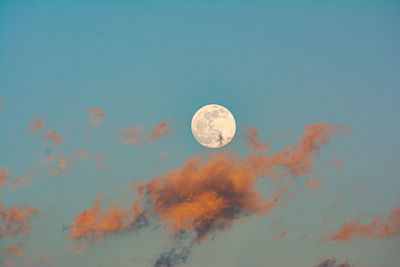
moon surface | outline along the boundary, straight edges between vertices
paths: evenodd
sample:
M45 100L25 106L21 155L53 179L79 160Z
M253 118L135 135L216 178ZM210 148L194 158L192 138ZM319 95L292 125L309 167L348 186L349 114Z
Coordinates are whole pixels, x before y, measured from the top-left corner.
M236 129L236 125L235 120L231 112L226 108L222 106L215 104L211 104L202 107L193 116L191 124L191 128L194 138L202 145L209 148L219 148L224 146L228 144L233 138L235 134Z

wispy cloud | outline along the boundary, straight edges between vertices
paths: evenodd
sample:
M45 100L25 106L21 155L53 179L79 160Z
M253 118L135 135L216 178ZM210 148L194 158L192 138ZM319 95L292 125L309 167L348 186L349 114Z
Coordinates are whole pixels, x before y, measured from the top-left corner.
M335 169L337 172L341 172L342 170L342 162L338 160L336 154L333 154L329 162L327 162L326 167L331 166L329 165L333 165Z
M10 245L7 250L7 251L9 254L21 257L24 256L24 253L22 252L20 247L16 245Z
M62 136L57 135L57 132L55 131L53 131L48 134L44 136L43 141L52 141L52 143L48 144L51 146L49 147L54 147L56 145L60 144L64 139L64 137Z
M312 179L306 182L306 187L312 190L319 190L322 183L324 182L325 178L312 178Z
M145 132L143 126L133 127L129 127L121 129L120 132L126 136L121 137L121 141L131 144L141 145L155 142L158 139L162 137L174 133L170 128L173 124L173 122L162 121L158 125L154 126L151 132Z
M0 238L4 237L8 237L15 236L20 234L28 236L30 231L30 222L32 218L39 215L38 211L35 207L29 206L24 206L20 208L13 206L9 208L5 206L0 203L0 216L2 224L0 227Z
M37 173L37 171L35 170L25 170L22 175L16 178L10 188L12 189L10 190L14 190L18 187L22 185L28 186L30 183L28 179L27 178L28 175L33 175Z
M94 127L96 127L103 123L105 119L105 112L100 109L101 108L96 107L85 111L89 113L89 124L87 128L87 130L89 130Z
M46 252L42 252L40 260L40 263L44 264L43 263L53 262L57 260L57 257L54 257L50 255Z
M329 259L323 259L316 265L313 266L316 267L351 267L351 266L347 261L345 262L339 263L335 258L331 258Z
M390 215L382 216L378 216L374 218L368 223L364 224L361 222L361 218L358 218L352 221L348 221L343 224L338 230L332 232L327 236L320 239L321 242L327 241L331 241L346 242L359 238L370 239L384 239L388 237L396 236L400 236L400 207L389 214Z
M70 232L68 237L73 240L82 240L89 244L94 244L99 242L108 236L128 230L139 224L140 216L142 212L141 206L137 203L129 210L126 209L117 205L114 205L104 209L101 205L101 197L98 193L94 205L89 209L85 210L74 218L73 222L69 227ZM85 248L82 245L77 247L71 247L69 251L80 252Z
M258 131L254 128L250 127L249 126L244 134L244 136L247 142L249 151L250 150L259 151L263 153L266 153L268 149L268 143L264 143L260 140L258 136Z
M126 137L121 137L121 141L132 144L140 144L139 141L139 139L143 138L142 134L143 132L143 127L141 126L137 126L139 127L128 127L120 130L121 133L126 134Z
M170 129L170 128L173 124L173 122L162 121L160 123L153 127L151 134L149 138L149 141L154 141L158 139L159 137L164 136L165 136L172 133L172 132Z
M6 166L2 166L0 169L0 188L4 187L5 186L6 186L9 181L11 174L11 173Z
M44 118L43 118L36 120L32 120L29 125L28 130L29 132L34 133L44 128Z
M73 154L69 155L65 154L52 154L43 159L42 163L48 164L48 173L53 176L57 176L66 172L68 169L76 164L77 160L86 160L95 159L97 163L96 168L102 167L103 163L103 157L95 154L90 154L83 150L75 150Z

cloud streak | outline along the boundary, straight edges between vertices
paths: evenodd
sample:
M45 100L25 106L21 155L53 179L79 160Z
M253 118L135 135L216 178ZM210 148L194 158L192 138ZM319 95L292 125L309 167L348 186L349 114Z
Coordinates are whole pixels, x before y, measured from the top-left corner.
M97 163L96 168L103 166L103 157L98 156L95 154L90 154L83 150L75 150L73 154L69 155L65 154L56 154L47 156L46 158L42 160L42 163L48 164L48 173L53 176L58 176L64 173L71 167L75 165L78 160L86 160L95 159Z
M62 136L57 135L57 132L55 131L53 131L43 137L43 141L52 141L52 143L50 143L50 147L54 147L56 145L60 144L64 139L64 137Z
M349 263L347 261L342 263L338 263L336 259L332 258L333 259L322 259L321 262L316 265L313 266L315 267L351 267Z
M44 128L44 118L40 118L42 119L34 120L31 121L29 126L28 129L29 132L34 133Z
M368 239L383 239L394 236L400 236L400 207L389 214L390 215L382 216L378 216L372 219L369 223L365 224L361 223L360 217L352 221L345 222L338 230L332 231L328 236L320 238L320 242L331 241L344 242L348 242L352 240L361 238Z
M142 145L152 143L159 139L159 138L164 137L173 133L170 129L174 122L163 121L156 125L155 125L150 133L145 131L144 130L143 126L133 127L129 127L121 129L120 132L126 136L120 138L122 142L138 145Z
M126 209L117 205L114 205L104 209L101 205L101 196L98 194L95 202L93 206L74 217L74 221L69 227L69 238L72 240L81 240L91 245L99 242L108 236L128 230L140 226L143 221L141 215L143 211L140 205L137 203L129 210ZM70 251L79 253L85 249L82 245L81 246L71 247Z
M29 175L33 175L37 173L37 171L35 170L26 170L28 171L24 171L22 175L16 178L10 188L11 190L15 190L18 187L22 185L28 186L30 183L28 179L26 177Z
M101 108L96 107L85 111L89 113L89 121L88 130L91 128L96 127L103 123L105 119L105 112L100 109Z
M250 127L249 126L244 134L244 136L246 140L248 145L248 149L251 150L258 151L262 153L266 153L268 149L268 143L264 143L260 140L258 136L258 131L254 128Z
M11 173L6 166L2 166L0 169L0 188L5 187L9 181L11 174Z

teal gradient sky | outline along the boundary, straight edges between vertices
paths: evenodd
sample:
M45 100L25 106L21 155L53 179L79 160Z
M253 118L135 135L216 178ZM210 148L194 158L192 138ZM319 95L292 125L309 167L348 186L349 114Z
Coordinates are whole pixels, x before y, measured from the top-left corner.
M26 238L0 239L0 247L5 248L16 241L22 243L25 256L38 261L42 252L57 257L57 261L34 265L68 267L151 266L159 254L174 244L162 227L115 235L79 254L71 253L67 248L75 244L61 228L73 221L74 216L93 205L97 193L104 193L103 204L119 203L128 204L135 195L132 186L132 181L148 181L172 168L180 168L188 157L210 151L196 142L190 131L190 122L194 113L203 105L217 103L230 109L236 119L237 135L227 147L242 155L249 153L242 134L248 126L258 128L261 140L282 136L270 146L274 152L286 144L293 144L300 138L306 125L318 122L328 122L347 125L353 133L349 136L335 139L321 150L321 154L316 161L316 173L326 179L319 190L297 196L288 205L263 217L253 216L194 248L186 266L233 266L312 267L321 259L332 257L362 266L400 267L400 237L390 237L384 240L362 239L344 243L318 243L320 236L361 215L375 216L386 214L400 206L400 119L400 1L75 1L0 1L0 95L6 99L0 115L0 166L7 166L12 173L11 181L28 169L35 169L39 172L32 177L30 186L22 186L15 191L5 188L0 192L0 202L7 206L28 204L37 207L42 216L32 219L30 236ZM78 162L62 176L50 177L40 161L50 153L71 153L78 149L104 156L105 167L97 171L93 160ZM175 133L148 145L138 146L122 143L120 129L130 126L149 129L163 120L174 122L172 129ZM44 131L32 135L27 129L33 119L44 117L46 128L56 131L66 139L53 149L46 149L42 141ZM84 111L97 106L106 113L104 123L86 132L89 114ZM343 165L341 173L325 166L334 153ZM283 229L289 229L283 240L273 240ZM302 187L312 176L303 176L296 181ZM270 227L280 215L286 218L275 228ZM259 184L260 192L268 192L269 182ZM14 266L25 266L24 259L16 259ZM0 252L0 266L6 259L5 254ZM308 239L298 240L306 232ZM164 152L166 160L159 160Z

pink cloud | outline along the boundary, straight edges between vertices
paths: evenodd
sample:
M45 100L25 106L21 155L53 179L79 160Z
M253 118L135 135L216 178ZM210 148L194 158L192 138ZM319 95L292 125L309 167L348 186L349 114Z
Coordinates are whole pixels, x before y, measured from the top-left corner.
M39 131L41 129L43 129L44 125L44 118L41 119L37 120L35 120L31 121L29 126L28 131L32 133Z
M2 166L0 169L0 188L4 187L8 182L10 178L11 174L11 173L7 168L6 166Z
M174 133L170 129L174 122L163 121L153 127L151 133L149 133L144 131L142 126L134 127L128 127L120 130L121 133L125 134L125 137L121 137L121 141L132 144L141 145L151 143L162 137Z
M327 241L331 241L346 242L356 239L384 239L393 236L400 236L400 207L386 216L378 216L372 219L369 223L363 224L360 218L354 219L356 220L345 222L337 231L332 231L329 235L320 239L321 242Z
M43 141L48 141L50 140L54 142L50 144L50 146L54 146L60 144L64 139L64 137L62 136L57 135L57 132L55 131L52 132L44 136Z
M85 110L90 114L89 119L89 127L96 127L100 125L105 119L105 112L100 109L97 107L91 109L89 110Z

